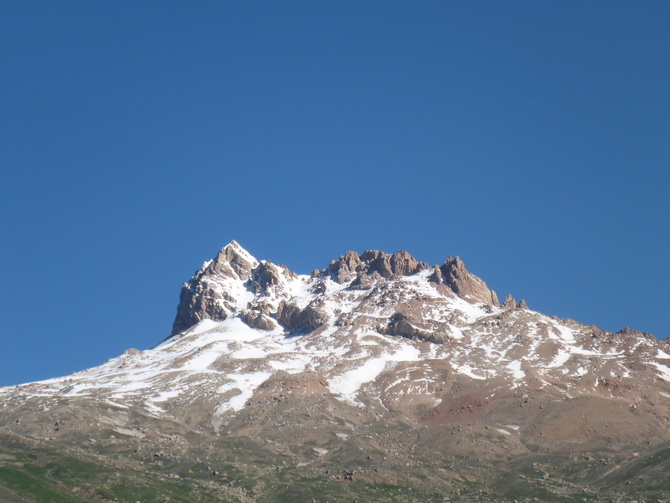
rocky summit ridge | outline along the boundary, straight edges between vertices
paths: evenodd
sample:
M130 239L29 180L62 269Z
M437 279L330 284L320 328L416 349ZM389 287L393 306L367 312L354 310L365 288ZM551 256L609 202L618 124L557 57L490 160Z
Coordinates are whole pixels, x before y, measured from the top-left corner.
M457 257L431 267L402 250L390 255L380 251L348 252L310 275L297 275L284 266L255 258L233 240L183 285L171 336L148 351L130 350L100 366L60 378L0 389L0 464L13 466L13 478L32 476L24 467L53 453L97 466L98 482L54 477L54 471L36 472L77 500L102 501L109 495L125 500L103 475L113 469L128 474L124 483L147 489L187 478L192 492L183 501L271 501L354 501L417 501L417 490L425 501L519 501L537 499L560 501L613 499L635 491L661 498L670 495L670 486L657 477L670 463L670 343L627 328L615 334L574 321L543 315L509 296L503 301ZM0 502L3 488L15 487L0 476ZM33 461L22 459L20 452L34 453ZM156 480L134 475L154 472Z
M275 325L272 318L288 330L318 328L326 323L328 315L319 309L326 295L328 281L341 285L346 284L352 290L367 290L377 283L414 275L430 269L427 263L418 261L406 251L401 250L391 254L370 249L361 254L351 251L330 262L327 268L316 270L307 278L301 278L283 266L277 266L268 261L257 261L235 241L231 241L214 259L205 263L182 288L176 318L173 325L172 337L205 319L221 321L238 316L253 328L272 329ZM468 272L460 258L448 257L442 266L433 266L427 281L440 285L445 285L456 295L470 302L480 302L489 306L500 306L495 292L491 291L481 279ZM304 298L300 299L294 295L295 283L305 282L305 287L297 287L313 295L307 307L299 308L296 303L304 303ZM240 283L246 291L241 291ZM273 302L281 298L281 303Z

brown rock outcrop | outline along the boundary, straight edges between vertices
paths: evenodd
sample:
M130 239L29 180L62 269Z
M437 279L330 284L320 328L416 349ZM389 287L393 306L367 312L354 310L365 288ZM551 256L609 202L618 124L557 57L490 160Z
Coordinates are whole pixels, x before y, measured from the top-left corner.
M325 324L329 319L328 315L323 311L310 305L303 309L293 304L282 301L279 306L277 313L277 321L286 328L290 330L299 330L303 329L314 330Z
M447 339L444 335L437 331L432 327L426 326L419 320L413 319L402 313L396 313L389 321L387 332L390 335L401 336L410 339L415 339L427 341L439 344L444 343Z
M459 257L454 258L448 257L444 264L439 268L441 275L442 282L448 286L458 295L465 299L496 306L500 304L494 291L488 289L485 282L468 271ZM434 281L439 282L441 276L434 272L431 278Z
M242 320L251 328L258 328L264 330L273 330L277 325L273 319L266 315L261 312L252 310L243 310L240 316Z
M396 276L403 276L415 274L415 273L428 267L426 263L420 263L411 255L407 251L399 250L390 257L389 261L392 274Z
M356 277L356 286L360 286L366 281L360 277L361 272L371 277L376 273L382 278L387 279L394 277L411 275L429 267L426 263L418 262L414 257L404 250L400 250L391 255L377 250L368 250L359 256L356 252L349 251L337 260L331 261L328 270L334 280L341 284Z
M221 249L215 258L203 272L202 270L203 275L218 275L224 277L229 277L241 279L248 279L251 275L251 273L256 264L250 262L245 252L236 241L232 241L228 245Z
M364 272L357 272L356 278L352 282L350 286L351 289L359 289L363 290L368 288L373 284L373 279Z
M328 269L335 281L341 284L351 279L356 272L360 270L361 263L361 259L357 253L352 251L348 251L342 256L339 259L331 261Z
M216 321L221 321L226 320L232 309L228 299L224 298L213 289L206 283L199 283L193 284L189 283L183 285L180 295L180 301L177 310L177 314L173 324L172 335L177 334L189 328L204 319L210 319Z
M366 272L370 273L374 271L378 272L384 279L390 278L393 274L390 262L390 255L380 251L374 250L367 250L361 256L362 260L366 262Z
M434 265L433 267L433 271L429 277L428 280L439 284L443 284L443 278L442 273L439 267L440 266Z
M279 270L275 265L268 261L263 261L253 272L252 291L255 293L263 293L267 292L268 287L278 285L280 281L280 274Z
M515 309L517 308L517 304L515 300L512 296L511 294L508 294L504 300L503 304L501 305L506 309Z

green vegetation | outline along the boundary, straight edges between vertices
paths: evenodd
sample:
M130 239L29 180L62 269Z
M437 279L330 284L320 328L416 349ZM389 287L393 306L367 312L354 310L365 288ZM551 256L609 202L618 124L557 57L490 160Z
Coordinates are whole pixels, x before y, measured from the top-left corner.
M353 502L441 503L448 498L452 503L517 502L547 501L565 503L597 502L626 495L641 502L667 498L670 484L665 475L670 465L670 447L666 446L640 455L605 452L582 454L537 453L508 462L473 459L466 456L437 459L413 459L412 464L393 457L384 458L380 450L361 449L354 443L346 443L328 455L318 456L308 450L301 453L302 459L311 459L309 463L297 463L292 454L279 455L248 439L219 437L215 443L191 444L191 451L148 448L139 441L130 446L126 440L102 445L102 441L73 445L69 443L50 445L0 437L0 486L36 503L76 503L111 500L121 503L175 503L322 502Z
M36 464L34 458L25 457L9 463L4 460L0 466L0 484L27 498L40 502L76 503L83 501L62 486L64 485L50 478L48 467L41 467Z

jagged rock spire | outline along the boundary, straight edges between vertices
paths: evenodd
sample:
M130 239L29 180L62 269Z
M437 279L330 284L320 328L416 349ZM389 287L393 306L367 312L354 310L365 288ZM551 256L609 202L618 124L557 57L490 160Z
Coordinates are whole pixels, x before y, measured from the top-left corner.
M251 271L258 265L258 261L234 240L222 248L206 269L207 274L217 274L224 277L230 277L247 280L251 275Z
M439 283L441 282L447 285L458 295L464 298L495 306L499 305L499 301L495 292L488 289L485 282L478 277L468 271L459 257L453 258L449 256L441 267L435 268L431 279Z
M186 283L182 286L178 308L171 335L175 335L191 327L203 319L211 319L215 321L220 321L224 320L237 310L235 305L236 301L229 293L217 291L216 279L248 280L259 263L255 258L234 240L219 251L214 259L203 264L200 270Z
M391 255L377 250L368 250L361 255L350 250L338 259L330 262L328 270L334 280L341 284L357 277L357 283L365 283L365 280L361 277L361 273L370 276L376 275L380 278L387 279L394 277L411 275L428 268L428 264L418 261L406 251L400 250Z

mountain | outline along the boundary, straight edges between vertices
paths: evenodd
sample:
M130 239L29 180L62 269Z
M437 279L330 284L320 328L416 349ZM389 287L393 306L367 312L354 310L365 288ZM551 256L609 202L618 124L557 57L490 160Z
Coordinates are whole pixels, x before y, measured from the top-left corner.
M670 343L627 328L613 334L572 320L547 316L508 296L502 301L456 257L431 267L402 250L390 255L379 251L349 252L308 276L254 257L233 240L183 285L171 336L148 351L129 350L98 367L55 379L0 389L0 501L440 501L627 501L630 497L670 499L670 483L665 475L670 464Z

